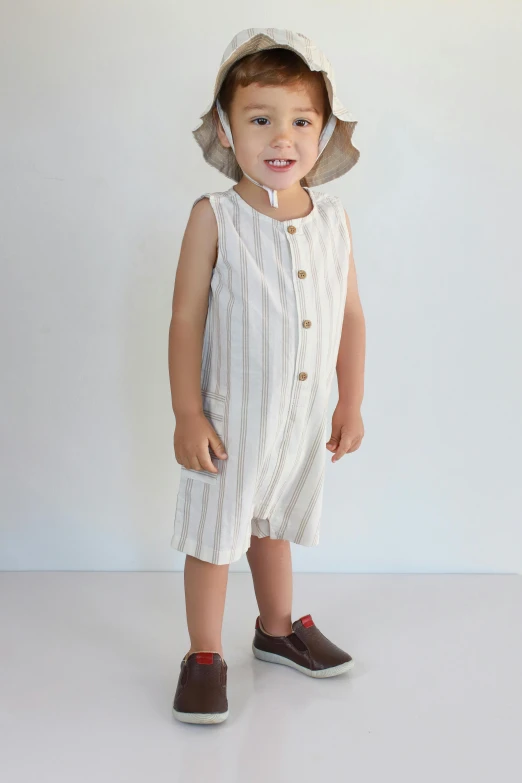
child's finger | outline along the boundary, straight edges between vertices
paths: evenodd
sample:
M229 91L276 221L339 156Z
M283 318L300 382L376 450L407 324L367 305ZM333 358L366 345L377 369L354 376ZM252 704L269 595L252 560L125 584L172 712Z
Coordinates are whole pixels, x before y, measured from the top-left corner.
M188 465L184 465L187 469L196 470L200 470L202 469L200 461L197 456L198 455L194 454L188 458Z
M331 461L334 462L338 461L344 454L348 452L351 443L351 439L347 436L343 435L339 443L333 456Z
M217 469L211 460L208 448L204 448L196 452L191 459L191 465L192 469L197 470L203 470L208 472L217 473Z
M228 455L227 455L225 447L223 443L217 434L218 433L212 432L209 437L210 447L216 457L220 459L226 459Z

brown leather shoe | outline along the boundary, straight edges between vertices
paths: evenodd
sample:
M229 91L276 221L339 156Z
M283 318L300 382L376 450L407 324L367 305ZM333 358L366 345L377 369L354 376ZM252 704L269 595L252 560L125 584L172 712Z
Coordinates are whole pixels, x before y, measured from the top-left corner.
M335 676L345 672L353 667L354 661L350 655L338 647L322 634L314 623L310 614L293 621L292 626L293 632L286 636L273 636L265 632L261 625L259 615L256 621L255 634L252 649L255 657L261 660L290 666L311 677L320 678Z
M204 724L219 723L225 720L228 716L227 685L227 664L218 652L193 652L187 658L183 658L173 705L173 714L178 720L189 723L199 723Z

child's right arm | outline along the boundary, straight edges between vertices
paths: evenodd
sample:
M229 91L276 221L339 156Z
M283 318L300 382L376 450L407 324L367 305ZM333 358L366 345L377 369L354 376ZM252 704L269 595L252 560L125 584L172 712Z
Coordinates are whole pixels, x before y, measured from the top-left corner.
M169 371L173 411L176 421L174 444L176 460L186 468L218 472L210 459L208 448L209 443L217 457L222 458L225 453L224 447L204 413L201 392L201 367L204 330L207 316L210 282L217 255L218 232L214 213L208 199L204 198L197 202L191 211L182 242L175 279L169 335Z

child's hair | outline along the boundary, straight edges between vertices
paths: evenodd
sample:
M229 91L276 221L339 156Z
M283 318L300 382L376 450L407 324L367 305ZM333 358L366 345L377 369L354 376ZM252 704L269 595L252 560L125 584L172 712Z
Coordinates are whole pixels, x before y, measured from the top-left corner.
M237 86L245 87L252 83L263 85L278 86L309 85L318 84L322 91L324 103L323 121L322 128L326 124L331 112L330 103L324 79L321 73L317 71L311 71L304 60L293 51L281 48L276 48L260 51L242 58L235 63L228 72L218 94L219 101L226 114L230 116L230 109Z

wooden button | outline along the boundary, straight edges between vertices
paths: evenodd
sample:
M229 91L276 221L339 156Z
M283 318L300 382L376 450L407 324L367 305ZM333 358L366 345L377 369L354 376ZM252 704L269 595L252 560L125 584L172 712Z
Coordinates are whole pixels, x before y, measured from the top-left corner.
M298 276L300 279L304 279L307 275L307 274L305 270L298 270Z
M297 229L296 228L295 226L291 225L287 228L288 233L293 234L295 234Z
M303 320L302 324L304 328L310 328L312 322L309 320Z
M301 372L300 374L299 372L299 380L306 380L308 376L309 375L305 372Z

